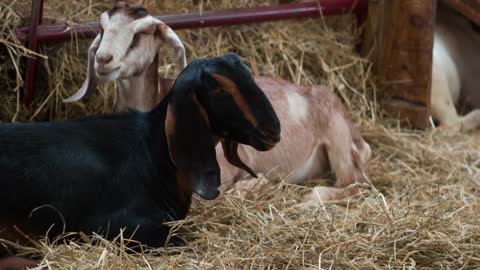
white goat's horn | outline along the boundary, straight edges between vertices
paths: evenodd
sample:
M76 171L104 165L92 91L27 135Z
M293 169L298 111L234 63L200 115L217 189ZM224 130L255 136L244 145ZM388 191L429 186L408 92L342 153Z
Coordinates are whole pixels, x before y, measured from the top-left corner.
M148 27L155 23L155 19L151 16L150 15L143 18L138 19L133 22L134 23L134 27L133 28L135 33L140 32L144 30Z

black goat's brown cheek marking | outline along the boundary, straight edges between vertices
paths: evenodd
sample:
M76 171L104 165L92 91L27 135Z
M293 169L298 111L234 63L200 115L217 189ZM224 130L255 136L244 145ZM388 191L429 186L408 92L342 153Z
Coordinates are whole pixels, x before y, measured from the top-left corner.
M242 112L245 118L255 127L257 126L257 120L253 115L248 104L240 91L237 86L235 82L228 78L224 76L218 74L212 73L211 76L221 85L223 89L227 92L233 97L234 101L238 107Z
M197 105L200 112L205 121L205 122L209 127L209 120L208 115L205 109L199 102L195 94L194 93L192 98L195 104Z
M184 196L188 198L193 193L193 189L189 180L181 171L177 169L176 172L176 180L180 193L184 195Z
M175 135L175 120L174 118L173 109L168 105L166 118L165 123L165 132L167 140L169 153L171 159L174 164L176 162L175 161L173 157L171 147L173 144L174 137Z
M166 135L168 136L172 136L176 133L174 132L175 126L175 121L174 117L173 110L169 105L167 109L166 121L165 126Z

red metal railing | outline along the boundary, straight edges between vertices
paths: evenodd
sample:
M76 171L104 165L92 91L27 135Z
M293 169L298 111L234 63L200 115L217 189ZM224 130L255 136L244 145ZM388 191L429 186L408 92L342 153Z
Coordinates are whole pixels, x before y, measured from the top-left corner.
M37 36L38 25L41 24L43 15L43 0L32 0L32 14L31 31L27 35L29 38L28 46L31 51L37 51L38 41L38 34ZM34 87L34 83L36 78L37 64L37 58L33 56L27 59L26 81L25 88L24 105L29 108L34 95L35 88Z
M298 18L317 17L323 15L337 15L349 13L356 14L358 23L361 24L365 18L368 6L368 0L321 0L317 2L300 3L271 6L250 8L230 9L225 10L188 13L154 16L163 21L173 29L177 30L230 25L254 23ZM34 38L30 43L42 43L68 41L74 36L78 38L93 38L99 30L98 22L87 22L81 25L69 26L65 24L36 25L34 20L31 27L25 27L17 29L17 35L20 40L26 42L29 36ZM30 100L33 95L32 81L32 77L27 77L27 89L25 105L29 106ZM37 14L38 10L38 6L34 4L32 13ZM28 68L34 70L35 62L29 63ZM43 6L43 0L32 0L36 2L41 1Z

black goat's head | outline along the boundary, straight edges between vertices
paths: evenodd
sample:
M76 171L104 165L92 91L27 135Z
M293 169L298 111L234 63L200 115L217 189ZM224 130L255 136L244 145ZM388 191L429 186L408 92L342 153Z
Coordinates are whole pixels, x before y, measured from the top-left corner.
M263 92L256 84L247 66L233 52L221 57L202 59L194 61L180 74L171 90L166 122L166 131L170 154L173 161L177 168L192 181L193 190L203 198L212 199L218 196L218 188L220 184L220 170L216 158L215 145L221 140L227 160L234 165L256 176L254 172L240 160L237 151L237 143L249 145L260 151L267 151L280 141L280 123L272 106Z

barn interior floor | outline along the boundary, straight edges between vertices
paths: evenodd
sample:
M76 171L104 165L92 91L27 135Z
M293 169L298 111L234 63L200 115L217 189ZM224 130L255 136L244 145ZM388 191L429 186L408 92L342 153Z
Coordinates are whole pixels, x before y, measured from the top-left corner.
M354 17L344 16L243 26L221 27L177 32L186 44L188 59L217 55L234 50L250 65L254 74L273 76L308 85L323 84L333 88L349 110L366 141L371 145L373 155L366 172L372 185L364 187L362 198L344 200L338 203L321 203L305 209L300 203L304 194L308 193L315 184L329 184L331 179L319 179L307 185L291 185L280 179L251 180L258 184L243 198L231 189L212 202L195 199L189 218L176 223L176 232L188 242L185 246L164 248L137 254L128 254L120 240L114 243L106 241L98 236L86 237L80 242L39 242L36 247L18 247L23 253L42 258L42 264L57 269L290 269L314 268L359 269L411 268L434 269L480 269L480 130L463 135L454 127L416 131L399 127L398 122L384 114L381 108L381 90L377 88L371 70L371 62L355 54L356 35L352 32ZM19 90L22 84L19 73L24 63L20 59L27 51L13 39L13 27L25 24L31 1L19 0L11 3L0 3L0 97L2 104L0 121L36 121L57 120L110 111L113 101L113 83L101 85L96 93L79 103L63 104L60 100L75 92L82 82L86 69L86 53L90 40L42 46L40 54L49 58L41 61L37 95L30 112L24 111L19 100ZM96 19L100 12L110 8L110 1L74 1L46 1L45 22L67 21L78 22ZM278 2L273 0L202 0L160 1L147 0L141 1L153 14L204 9L250 6ZM161 50L165 58L161 70L170 77L172 73L168 47Z

